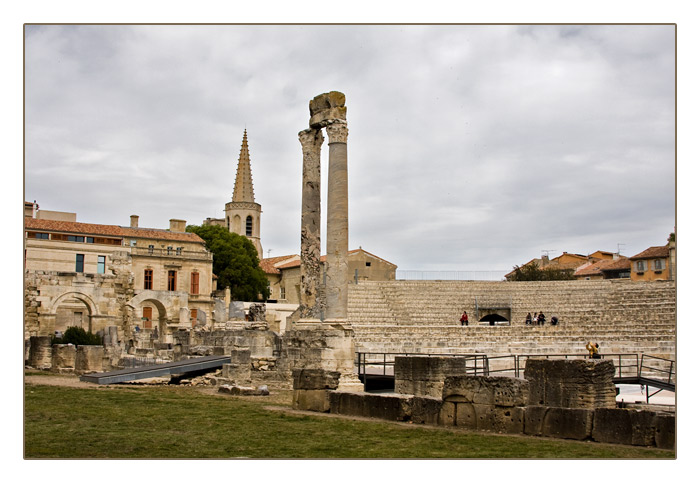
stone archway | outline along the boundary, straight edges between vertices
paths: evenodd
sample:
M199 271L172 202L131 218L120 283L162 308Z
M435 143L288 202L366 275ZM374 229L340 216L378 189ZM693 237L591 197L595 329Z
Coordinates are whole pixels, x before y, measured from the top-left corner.
M69 326L80 327L89 332L93 332L92 319L94 316L99 315L96 305L89 295L80 292L72 291L63 293L52 302L49 312L49 320L53 319L53 327L47 327L48 333L52 334L56 331L64 332Z

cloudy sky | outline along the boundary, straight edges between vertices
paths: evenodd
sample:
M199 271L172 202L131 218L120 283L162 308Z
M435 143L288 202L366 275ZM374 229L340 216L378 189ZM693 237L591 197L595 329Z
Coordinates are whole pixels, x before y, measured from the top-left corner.
M25 200L36 200L42 209L76 212L80 222L129 225L129 214L140 214L140 226L167 228L170 217L199 225L206 217L223 217L224 204L231 199L243 131L247 128L256 200L263 208L261 235L266 257L298 253L299 243L302 152L297 133L308 126L308 100L332 89L345 93L348 116L350 248L361 247L398 265L399 270L495 271L501 274L544 253L618 251L629 257L653 245L664 245L675 224L675 27L668 25L378 25L220 25L101 25L87 26L27 25L24 30L25 50ZM327 144L322 152L324 168L327 163Z

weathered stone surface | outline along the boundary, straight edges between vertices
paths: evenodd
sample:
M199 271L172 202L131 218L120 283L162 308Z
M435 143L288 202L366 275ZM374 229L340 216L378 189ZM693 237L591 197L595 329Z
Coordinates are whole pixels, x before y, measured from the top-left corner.
M411 416L410 420L414 423L421 424L437 425L439 422L439 417L443 402L440 398L425 396L417 396L412 398L411 409Z
M320 412L330 412L330 402L329 391L325 389L312 389L308 390L302 389L295 389L293 392L293 398L292 405L294 409L305 410Z
M449 400L507 407L523 406L527 404L529 392L529 382L516 378L493 376L462 376L448 376L445 380L442 396L444 400Z
M592 436L594 440L601 442L633 445L650 446L654 445L655 435L655 413L648 411L639 411L631 409L620 409L598 408L595 412Z
M266 304L257 304L255 303L250 305L248 310L249 312L248 321L253 322L262 322L266 323L266 318L265 314L266 310Z
M542 421L541 431L541 435L544 436L567 439L583 440L591 437L594 415L594 410L590 409L575 408L547 408ZM534 408L538 408L535 406L531 406L526 409Z
M51 372L71 372L75 370L76 357L77 351L76 347L72 344L57 344L52 347L52 359Z
M463 357L396 356L394 368L395 380L395 392L401 394L409 394L442 398L444 381L447 376L459 376L465 373L465 361Z
M330 391L330 412L334 414L343 414L375 418L396 421L407 421L411 419L411 415L412 397L404 395L390 395L335 391Z
M328 371L320 369L293 369L293 388L301 390L316 390L337 389L340 377L340 372L334 371Z
M30 339L29 365L37 369L50 369L52 365L52 359L51 336L31 336Z
M676 437L675 435L676 417L672 415L657 414L654 420L655 434L654 438L656 446L663 449L674 449Z
M337 119L346 120L347 109L345 106L345 95L337 91L331 91L331 92L318 95L311 100L309 104L310 117L309 126L318 129L325 127L329 121Z
M299 138L302 145L303 155L301 231L300 272L301 281L300 302L300 319L320 319L321 311L320 297L321 274L321 239L320 235L321 215L321 198L320 194L321 172L321 164L320 155L324 138L321 129L308 129L299 133Z
M103 346L77 346L75 368L75 372L79 374L90 372L101 372L103 369L103 360L105 353Z
M612 380L615 372L613 362L608 360L560 360L528 359L525 370L525 378L530 382L529 405L542 405L550 407L588 408L615 408L615 386Z

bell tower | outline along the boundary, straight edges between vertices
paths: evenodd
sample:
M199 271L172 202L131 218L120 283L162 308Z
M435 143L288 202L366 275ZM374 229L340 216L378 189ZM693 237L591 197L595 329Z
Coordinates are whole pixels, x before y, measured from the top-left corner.
M225 225L229 231L246 237L252 242L256 249L260 260L264 257L260 239L261 205L255 202L247 136L248 131L244 130L243 138L238 163L232 199L225 207Z

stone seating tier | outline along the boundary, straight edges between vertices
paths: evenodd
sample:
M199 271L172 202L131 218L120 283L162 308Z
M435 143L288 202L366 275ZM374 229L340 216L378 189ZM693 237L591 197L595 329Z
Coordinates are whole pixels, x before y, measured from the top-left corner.
M582 281L548 282L491 282L395 281L391 282L361 282L349 288L348 317L355 331L357 350L373 352L482 352L490 354L533 353L575 353L585 351L586 341L597 341L605 353L646 353L675 358L676 318L675 282ZM490 303L508 305L511 310L511 326L485 326L477 324L475 310L480 299L482 309ZM558 315L561 325L529 326L524 325L525 314L541 309L547 317ZM457 320L464 309L470 316L470 325L463 328Z

